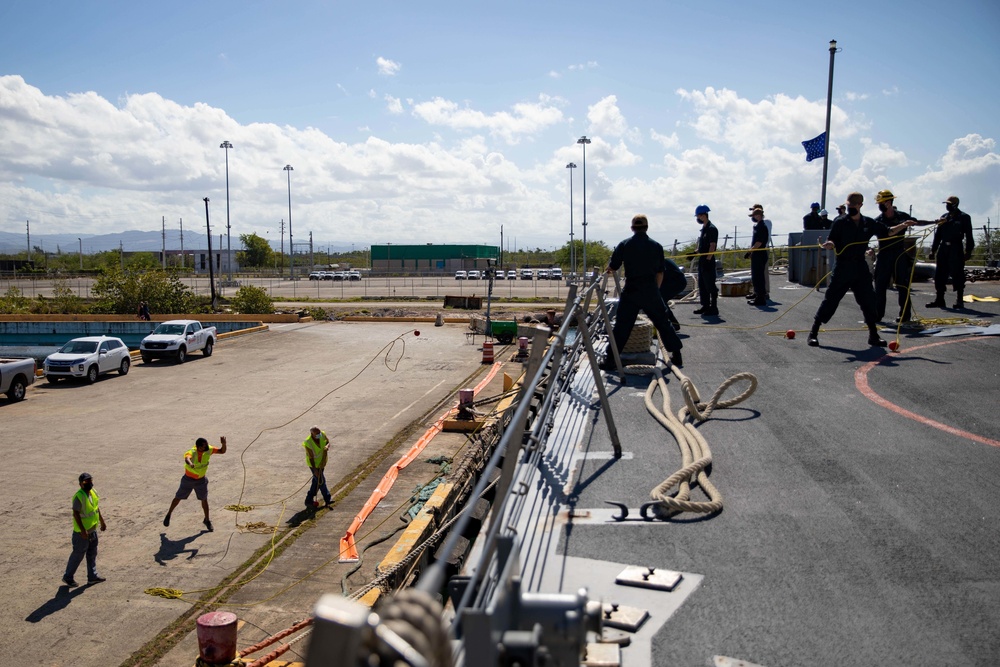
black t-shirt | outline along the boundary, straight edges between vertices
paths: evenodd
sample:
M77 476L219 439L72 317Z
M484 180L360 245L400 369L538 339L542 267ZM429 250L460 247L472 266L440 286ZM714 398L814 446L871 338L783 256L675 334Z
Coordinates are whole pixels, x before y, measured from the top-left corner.
M763 220L754 223L752 239L751 244L761 243L761 248L767 248L769 241L769 234L767 226Z
M857 224L846 215L835 218L827 239L835 244L838 262L857 261L864 261L870 239L877 236L881 237L888 236L888 229L885 224L863 215Z
M879 247L878 254L880 258L888 258L900 255L904 251L906 231L905 228L894 234L891 233L890 228L913 219L910 215L897 209L894 215L890 220L883 212L874 220L885 227L885 234L879 233Z
M966 254L970 254L974 248L974 240L973 236L971 218L968 214L956 209L947 214L944 221L937 226L932 244L932 252L936 252L942 243L948 243L950 250L961 250L964 238Z
M808 230L820 230L829 228L829 222L824 222L824 221L817 211L813 211L803 217L803 229Z
M617 270L624 264L626 280L635 283L649 281L655 285L655 275L663 271L664 263L664 255L662 245L652 239L644 232L636 231L633 236L620 242L616 247L609 262L610 269Z
M718 244L718 229L709 221L703 225L699 237L697 252L702 255L710 252L711 244ZM707 260L707 257L700 257L699 261Z

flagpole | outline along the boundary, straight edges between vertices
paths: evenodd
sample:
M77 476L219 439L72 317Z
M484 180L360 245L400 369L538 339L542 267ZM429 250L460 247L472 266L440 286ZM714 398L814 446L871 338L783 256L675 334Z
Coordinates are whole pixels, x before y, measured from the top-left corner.
M828 168L830 133L834 65L834 60L837 49L837 41L832 39L829 43L830 60L829 69L827 99L826 118L826 125L824 145L822 186L821 195L821 208L826 209L826 199Z

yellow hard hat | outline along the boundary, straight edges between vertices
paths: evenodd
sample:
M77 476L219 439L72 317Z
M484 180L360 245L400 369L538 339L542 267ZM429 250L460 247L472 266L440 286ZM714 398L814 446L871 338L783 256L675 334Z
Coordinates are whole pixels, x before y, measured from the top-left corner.
M890 190L886 189L878 192L875 199L876 203L882 203L894 200L894 195Z

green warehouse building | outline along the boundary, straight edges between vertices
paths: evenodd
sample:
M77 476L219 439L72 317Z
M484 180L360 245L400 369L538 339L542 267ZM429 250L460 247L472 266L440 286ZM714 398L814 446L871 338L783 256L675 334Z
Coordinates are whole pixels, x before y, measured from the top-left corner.
M441 245L428 243L424 245L388 244L371 246L371 273L436 273L447 274L458 270L487 269L491 260L495 263L499 260L500 250L498 246L482 245Z

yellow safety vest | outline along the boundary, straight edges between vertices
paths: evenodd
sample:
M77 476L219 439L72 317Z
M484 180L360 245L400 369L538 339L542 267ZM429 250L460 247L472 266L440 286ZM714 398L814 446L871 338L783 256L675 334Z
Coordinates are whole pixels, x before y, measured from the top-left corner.
M92 489L88 494L82 488L74 495L73 500L79 499L81 506L80 515L84 529L88 533L98 525L99 521L99 513L98 511L99 499L97 492ZM73 525L74 532L81 532L80 527L74 516Z
M325 433L321 431L319 443L316 443L310 435L302 444L306 451L306 462L310 467L325 468L328 460L328 452L325 448L329 441ZM310 452L312 455L312 461L310 461Z
M211 455L216 451L214 447L209 447L203 454L199 462L197 446L186 452L184 457L185 463L185 474L189 477L199 479L205 476ZM189 456L194 465L188 465L187 460Z

